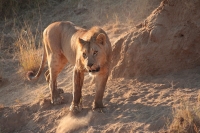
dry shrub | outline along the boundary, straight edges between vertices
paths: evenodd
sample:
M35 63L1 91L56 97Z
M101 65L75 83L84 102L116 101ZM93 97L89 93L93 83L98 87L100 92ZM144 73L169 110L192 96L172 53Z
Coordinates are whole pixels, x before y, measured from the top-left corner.
M20 14L20 12L22 12L26 10L30 10L31 9L36 8L42 5L47 4L48 0L33 0L35 1L29 0L0 0L0 16L3 16L0 19L3 19L7 17L11 17L16 16Z
M30 71L36 72L39 67L40 62L41 58L41 50L38 50L37 47L40 47L40 41L37 40L41 40L39 36L40 36L40 32L38 30L34 35L32 31L31 32L31 27L27 24L25 22L25 26L20 31L16 31L18 36L16 42L15 41L15 45L17 48L17 52L19 59L20 64L25 72Z
M180 107L174 109L173 115L173 119L172 122L169 127L169 132L172 133L199 133L200 129L200 111L199 102L196 106L192 106L188 104L188 103L184 101L185 102L181 103Z

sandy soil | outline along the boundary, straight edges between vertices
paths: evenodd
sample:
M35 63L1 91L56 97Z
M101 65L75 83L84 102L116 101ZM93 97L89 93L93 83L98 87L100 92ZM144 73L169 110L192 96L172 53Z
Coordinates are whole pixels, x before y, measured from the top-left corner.
M190 69L185 68L175 72L169 72L162 74L159 73L147 75L139 74L132 76L129 75L125 77L121 76L117 77L110 77L107 84L103 102L106 107L105 112L100 112L92 111L91 106L95 93L94 86L91 82L91 77L86 73L83 88L83 110L76 116L69 115L69 109L72 99L72 72L73 66L67 65L58 78L58 87L64 89L64 103L60 105L51 105L49 101L50 92L46 83L43 74L37 82L29 82L23 77L19 70L20 66L17 57L10 56L4 52L1 56L0 64L1 68L0 74L0 133L53 133L78 132L98 133L102 132L109 133L150 133L165 132L173 118L173 109L177 107L182 103L186 101L193 104L197 101L200 85L200 67L197 66ZM84 3L79 2L76 6L67 6L68 2L65 1L49 10L45 10L41 15L44 19L41 29L53 21L62 20L69 20L82 26L87 28L96 24L102 27L107 32L114 47L119 44L116 41L130 33L135 29L136 24L143 21L153 10L159 6L160 0L155 0L149 3L141 3L137 0L132 2L126 1L120 3L120 1L114 1L101 2L98 0L91 0ZM130 23L124 23L124 18L119 19L117 16L125 16L126 10L132 13L127 19ZM120 12L113 18L114 11L119 10L120 4L124 6L124 12ZM105 17L100 21L100 15L111 16L112 21ZM134 4L137 9L131 8L130 4ZM90 7L98 4L101 8ZM131 70L125 67L126 73ZM38 20L37 16L33 21L34 22ZM84 18L91 19L93 16L92 20L84 20ZM48 12L53 9L53 14ZM122 56L117 58L123 59L125 57ZM113 75L119 75L119 71ZM132 21L132 17L137 19ZM115 60L116 64L120 64ZM118 70L125 71L120 68ZM120 44L121 45L127 43L127 42ZM147 7L146 4L151 6ZM136 15L138 12L140 15ZM138 4L143 6L138 6Z
M25 82L20 84L19 80L11 83L4 84L1 88L1 92L0 94L2 106L0 109L0 116L1 114L0 123L2 132L21 132L25 133L30 132L87 132L162 132L168 125L167 120L172 120L173 108L179 106L179 104L185 100L189 99L191 103L197 101L198 93L200 86L199 80L200 76L200 68L192 69L160 76L143 77L130 79L113 79L108 81L107 87L104 98L104 103L106 107L106 113L93 112L91 109L91 105L94 97L94 85L89 84L90 77L86 75L85 83L83 89L83 111L77 116L75 118L68 115L69 111L69 107L72 99L72 83L71 79L72 73L71 74L72 67L67 67L59 77L59 88L63 88L65 92L63 95L65 99L64 104L55 106L51 105L49 101L44 99L49 97L49 91L43 79L42 79L35 85Z

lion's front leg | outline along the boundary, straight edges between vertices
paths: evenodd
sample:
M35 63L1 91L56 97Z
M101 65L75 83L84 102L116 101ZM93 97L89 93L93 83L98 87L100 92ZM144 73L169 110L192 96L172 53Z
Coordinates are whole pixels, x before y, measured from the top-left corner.
M93 103L93 110L95 109L99 109L104 108L102 100L103 98L106 85L108 77L108 74L98 74L96 77L95 81L96 85L96 90L95 99Z
M84 77L84 72L76 69L77 68L74 68L73 77L73 100L70 107L70 111L74 112L79 111L82 109L82 98L81 100L82 96L82 88Z

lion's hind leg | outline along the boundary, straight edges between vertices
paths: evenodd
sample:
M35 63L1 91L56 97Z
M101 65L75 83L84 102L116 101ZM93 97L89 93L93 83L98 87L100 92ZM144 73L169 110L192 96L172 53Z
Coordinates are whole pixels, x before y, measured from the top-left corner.
M49 63L49 70L44 74L47 74L47 78L46 76L47 81L49 81L49 86L51 93L51 103L55 104L59 104L62 103L62 98L60 97L60 93L61 93L65 92L61 89L57 89L57 77L58 75L62 70L66 64L67 62L67 60L63 54L52 54L51 57L51 59Z
M45 75L45 78L49 85L50 73L49 75L49 70L47 70L44 75ZM59 95L60 94L64 93L63 89L57 88L57 90L59 91ZM57 81L55 86L57 87Z

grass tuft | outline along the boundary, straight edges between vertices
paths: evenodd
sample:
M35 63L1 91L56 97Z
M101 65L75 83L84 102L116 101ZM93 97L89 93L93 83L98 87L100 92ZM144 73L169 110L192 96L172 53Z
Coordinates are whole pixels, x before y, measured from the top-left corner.
M199 103L196 104L198 105L192 106L187 103L189 102L183 101L178 108L174 108L173 113L173 118L172 122L169 127L169 132L172 133L199 133L200 129L200 110Z
M40 40L40 37L37 37L40 35L38 31L37 31L35 35L31 30L31 27L26 24L25 22L25 26L20 31L16 31L18 36L16 42L15 40L15 45L17 48L17 54L19 58L20 66L22 66L22 67L25 72L29 71L33 71L34 72L38 70L40 64L41 56L41 50L38 50L37 47L40 47L40 44L38 40ZM39 43L38 45L36 44Z

